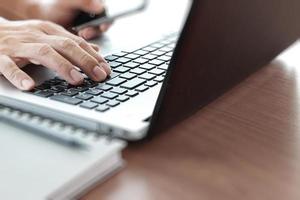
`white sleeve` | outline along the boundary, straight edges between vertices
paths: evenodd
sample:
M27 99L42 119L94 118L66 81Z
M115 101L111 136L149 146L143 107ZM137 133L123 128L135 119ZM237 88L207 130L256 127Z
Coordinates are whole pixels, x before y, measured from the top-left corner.
M6 19L0 16L0 22L3 22L8 21Z

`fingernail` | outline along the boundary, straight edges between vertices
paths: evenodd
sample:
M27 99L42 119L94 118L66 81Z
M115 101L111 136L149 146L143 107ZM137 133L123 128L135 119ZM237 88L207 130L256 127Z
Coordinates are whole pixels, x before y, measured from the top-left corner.
M96 80L100 81L105 79L107 75L105 71L102 69L100 68L102 67L97 66L96 67L95 66L93 70L94 76L98 79Z
M34 85L33 81L28 79L24 79L21 81L21 85L23 89L27 90L31 89Z
M82 81L84 79L80 72L79 73L76 69L72 69L70 73L71 76L73 80L74 81L78 83Z
M93 29L89 28L87 28L87 29L83 31L82 36L83 34L83 38L86 38L84 39L89 40L95 37L95 31Z

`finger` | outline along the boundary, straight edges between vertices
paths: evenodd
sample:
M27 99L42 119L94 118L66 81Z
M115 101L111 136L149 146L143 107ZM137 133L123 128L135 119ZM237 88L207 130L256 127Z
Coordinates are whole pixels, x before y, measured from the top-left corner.
M31 62L35 64L39 64L49 68L57 72L59 76L63 78L68 82L73 85L77 85L82 83L84 79L83 75L79 72L77 71L75 66L71 64L71 63L58 53L50 46L46 44L38 43L28 43L23 45L18 49L20 50L15 53L15 55L22 58L26 58Z
M35 85L35 83L32 78L31 78L24 72L14 63L12 59L7 56L1 55L3 56L0 56L1 65L0 66L0 71L13 85L22 90L31 90Z
M47 43L58 52L66 58L73 64L81 69L90 77L95 81L102 81L106 79L107 75L107 73L105 72L103 64L98 62L97 60L83 49L74 41L70 39L62 37L52 36L48 36L43 38L43 41Z
M107 75L111 74L111 69L109 65L105 60L104 58L99 55L97 51L88 43L83 39L66 31L63 31L56 34L64 37L69 38L75 41L79 46L96 59L99 63L99 65L103 67Z
M103 67L106 73L109 74L111 73L111 70L108 64L90 45L83 39L69 32L62 27L54 24L52 23L47 22L45 23L40 24L42 30L46 33L50 35L56 35L61 36L72 39L72 40L76 41L77 44L88 53L94 57ZM99 74L99 69L98 72Z
M99 28L95 27L89 27L79 31L78 35L83 38L87 40L90 40L95 38L101 36L102 33L107 32L109 28L110 28L112 24L110 23L107 23L100 25Z
M101 51L100 50L100 47L98 45L91 43L87 43L90 45L91 45L92 48L97 52Z
M101 25L99 26L101 27L99 27L102 32L107 32L111 26L113 24L111 23L106 23Z
M79 31L78 35L86 40L90 40L100 36L101 32L98 28L93 27L89 27L87 28L86 28L82 30Z

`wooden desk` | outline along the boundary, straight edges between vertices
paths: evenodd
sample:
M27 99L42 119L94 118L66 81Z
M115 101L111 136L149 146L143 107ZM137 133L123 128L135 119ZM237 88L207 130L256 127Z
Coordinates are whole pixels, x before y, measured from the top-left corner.
M128 163L126 168L120 173L105 183L100 185L82 198L82 200L152 200L157 199L168 200L181 199L190 200L196 199L215 200L256 200L260 199L267 200L300 200L300 79L299 75L300 55L300 43L271 64L252 76L222 97L197 113L192 117L146 144L137 146L131 146L125 151L124 156Z

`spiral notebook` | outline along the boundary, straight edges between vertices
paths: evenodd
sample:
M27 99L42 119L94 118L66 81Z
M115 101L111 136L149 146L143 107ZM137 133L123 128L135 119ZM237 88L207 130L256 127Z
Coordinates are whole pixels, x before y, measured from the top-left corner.
M124 163L122 159L121 152L126 145L124 142L114 139L92 133L79 128L57 122L57 121L6 107L0 105L0 157L1 161L0 170L0 195L2 199L17 200L65 200L78 199L83 194L96 184L100 183L122 168ZM60 140L55 133L65 136Z

